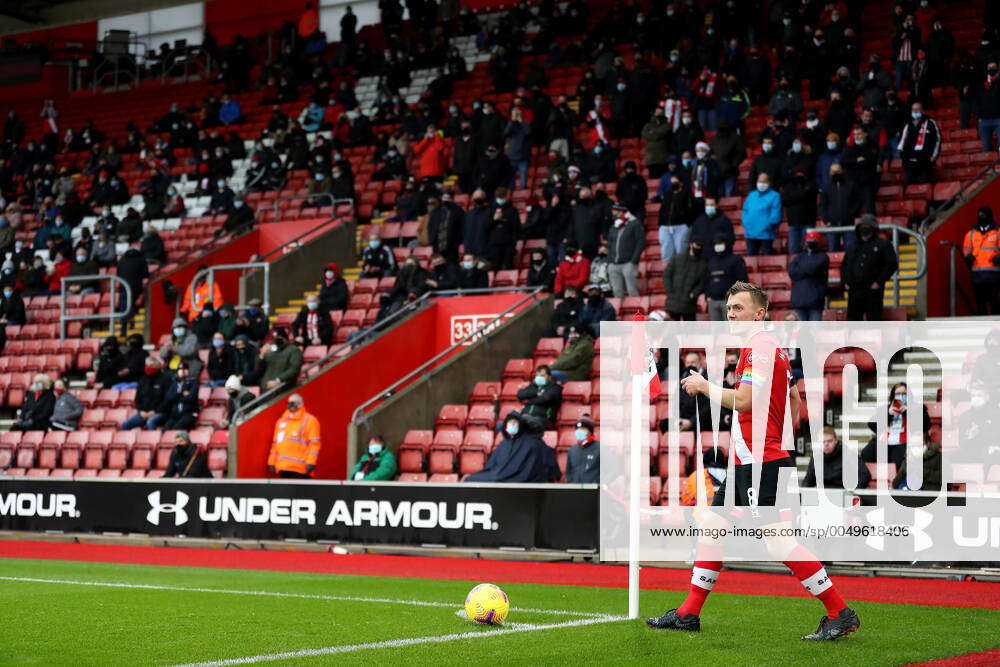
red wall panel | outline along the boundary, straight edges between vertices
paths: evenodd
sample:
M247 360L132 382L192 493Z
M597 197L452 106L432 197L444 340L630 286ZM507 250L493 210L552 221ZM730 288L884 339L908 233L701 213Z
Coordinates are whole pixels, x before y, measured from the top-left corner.
M432 305L383 335L370 344L360 348L328 371L310 379L296 390L303 397L306 410L318 418L321 426L322 447L315 474L316 478L344 479L347 472L347 426L356 407L431 358L438 351L435 346L435 331L437 324L437 305ZM286 400L273 405L238 427L237 476L241 478L267 478L266 462L273 437L274 425L286 408Z
M229 43L238 33L248 38L278 29L285 20L296 23L304 10L305 0L294 0L290 2L275 2L271 0L207 0L205 7L205 20L206 26L216 38L219 44Z
M184 265L177 269L150 282L148 287L149 301L147 312L150 324L150 342L156 344L160 336L169 332L175 311L175 305L166 303L162 286L165 280L170 280L177 288L179 292L178 300L182 303L184 292L202 264L207 266L247 262L257 251L259 233L255 230L222 246L217 249ZM224 299L236 303L239 295L239 271L225 271L217 274L216 281L219 285Z

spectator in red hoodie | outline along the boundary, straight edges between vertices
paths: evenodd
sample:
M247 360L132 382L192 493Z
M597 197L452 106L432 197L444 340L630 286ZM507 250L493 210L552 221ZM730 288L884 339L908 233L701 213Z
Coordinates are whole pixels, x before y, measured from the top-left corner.
M590 262L576 246L574 242L566 242L566 253L559 265L556 272L554 287L556 294L560 294L566 286L572 286L580 290L589 282Z
M431 179L438 182L442 179L445 173L445 156L446 144L433 125L428 127L423 138L412 145L412 153L419 158L418 180Z
M69 276L72 266L72 262L64 256L63 251L57 251L55 257L55 261L52 273L48 275L49 287L49 295L60 295L62 286L61 279Z

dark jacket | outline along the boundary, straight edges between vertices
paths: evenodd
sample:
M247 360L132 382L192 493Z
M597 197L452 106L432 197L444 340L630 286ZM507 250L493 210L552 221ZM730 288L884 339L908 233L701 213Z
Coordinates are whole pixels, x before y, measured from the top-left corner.
M538 420L512 411L508 417L517 417L520 422L520 430L513 439L504 432L504 439L493 451L482 470L467 477L465 481L472 482L501 482L542 483L556 481L560 476L553 449L547 446L541 438L540 434L544 427Z
M16 290L9 298L0 294L0 318L6 319L7 324L16 325L24 325L26 322L26 316L25 307L23 299Z
M133 303L139 300L143 295L143 283L150 276L146 257L137 249L129 248L118 261L116 274L130 286Z
M630 212L638 216L643 216L645 213L645 203L648 198L648 189L646 181L642 177L634 173L632 174L623 176L617 185L615 195L618 200L627 207Z
M158 414L163 414L173 418L185 415L196 415L199 410L198 388L199 388L197 377L192 374L184 380L174 379L168 385L162 401L156 410Z
M862 240L856 229L856 239L847 248L841 268L842 283L852 288L868 288L873 282L884 286L891 278L898 268L898 262L896 254L890 242L882 238L876 233L867 241Z
M794 178L786 182L781 192L782 200L785 210L785 215L789 225L798 227L805 226L815 226L817 219L817 193L814 180L807 175L803 179ZM797 249L790 249L795 252Z
M560 407L562 398L562 387L553 380L542 387L532 383L518 390L517 399L525 403L522 414L543 419L547 425L553 423Z
M184 446L175 446L171 452L167 468L164 473L164 477L208 478L212 476L207 466L207 458L204 452L195 444Z
M844 488L843 475L843 462L844 450L839 444L830 454L823 453L823 488L840 489ZM868 487L871 477L866 465L858 456L857 489L864 489ZM817 481L814 463L814 458L810 455L807 471L802 487L817 487Z
M708 265L704 254L698 257L692 256L687 249L675 255L666 265L663 275L664 286L667 293L666 308L668 312L689 315L695 314L697 308L697 298L703 292Z
M494 205L491 209L489 220L488 237L489 245L495 247L513 247L516 243L520 225L520 219L517 209L508 201L501 206ZM500 213L499 218L495 217L498 210Z
M941 489L942 481L942 453L940 447L933 445L925 449L922 459L923 467L921 488L910 490L936 491ZM904 458L892 483L893 488L902 488L906 486L907 476L907 462Z
M645 231L643 226L637 219L627 221L621 226L614 226L607 232L607 241L609 260L612 264L620 264L629 263L638 264L645 246Z
M433 250L443 256L450 262L456 261L464 229L464 213L460 207L451 202L444 202L429 215L428 224L428 239Z
M554 309L551 321L550 331L549 335L556 336L558 327L568 327L578 323L585 303L579 298L570 299L566 298L559 302Z
M259 374L261 361L259 357L259 351L257 347L248 341L242 351L234 346L234 374L240 377L243 384L247 386L257 386L259 383Z
M579 248L589 260L596 255L600 241L600 237L604 230L604 207L593 199L579 200L572 209L572 221L571 238L576 241Z
M724 237L728 245L732 246L735 240L734 226L727 216L720 211L716 211L714 215L710 217L703 213L696 218L690 233L690 240L701 242L707 254L714 254L713 244L715 240Z
M854 220L861 210L862 203L861 198L854 184L846 181L842 183L832 182L820 195L822 219L833 226L849 226L853 224Z
M724 132L719 130L710 142L711 149L719 168L719 175L721 179L736 178L739 173L739 167L747 155L740 135L731 130Z
M571 447L567 453L566 472L566 483L600 483L600 443L594 440L584 444Z
M476 206L467 211L464 217L464 228L463 235L465 252L470 253L477 257L482 257L487 254L489 243L489 231L492 214L492 207L488 206Z
M50 426L50 420L53 413L56 401L54 392L50 388L40 392L26 391L17 424L23 430L48 430Z
M560 370L566 373L568 381L584 381L589 380L591 367L595 355L593 339L584 332L579 337L567 343L559 357L549 365L552 370Z
M685 187L682 182L678 189L668 188L662 196L658 217L658 226L668 226L687 225L691 224L695 211L695 204L690 189Z
M227 343L219 347L212 346L208 356L207 369L210 380L217 381L222 381L227 380L229 376L233 374L235 369L235 359L234 348Z
M704 291L707 299L723 300L727 291L735 282L747 280L747 269L743 258L732 253L731 248L727 247L726 251L720 254L709 255Z
M228 215L223 225L223 229L226 233L250 228L254 225L255 219L254 211L248 206L244 204L242 207L234 208Z
M825 299L829 275L829 257L824 251L817 252L803 251L794 256L788 267L788 272L792 281L791 304L792 308L811 309L822 309L825 304Z
M598 304L592 304L589 296L580 313L579 322L581 329L586 328L590 330L595 338L600 336L600 328L599 323L603 321L616 321L617 317L614 308L606 298L600 297Z
M76 430L78 422L83 413L84 409L82 404L76 396L67 391L57 397L54 406L53 412L51 416L51 423L54 428L59 428L62 430Z
M348 287L346 281L338 275L335 279L329 282L324 280L319 293L319 300L321 304L331 311L345 309L349 299Z
M135 406L138 411L156 411L162 403L170 383L170 377L161 371L153 375L144 375L139 379L135 399Z
M164 243L161 236L157 232L142 235L140 243L140 251L142 255L147 261L161 264L166 262L167 258Z

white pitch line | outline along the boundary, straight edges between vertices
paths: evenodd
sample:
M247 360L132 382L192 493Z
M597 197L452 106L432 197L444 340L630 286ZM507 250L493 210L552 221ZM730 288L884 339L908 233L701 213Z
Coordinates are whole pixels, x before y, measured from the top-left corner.
M397 604L412 606L438 607L455 609L455 603L365 597L327 595L229 589L220 589L109 582L64 580L21 577L0 576L0 580L7 581L116 588L206 593L271 597L371 603ZM520 612L593 618L598 619L610 618L608 614L578 611L512 607L511 610Z
M221 660L187 664L179 667L223 667L281 660L330 655L382 648L399 648L423 644L442 643L467 639L484 639L502 635L543 630L577 627L626 620L625 617L606 616L599 618L592 618L526 627L503 627L492 631L456 633L452 634L392 640L377 642L310 649Z

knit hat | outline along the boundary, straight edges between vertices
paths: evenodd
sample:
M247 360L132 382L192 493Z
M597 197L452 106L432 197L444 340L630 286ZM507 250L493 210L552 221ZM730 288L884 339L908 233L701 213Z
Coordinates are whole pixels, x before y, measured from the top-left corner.
M188 322L184 318L178 317L172 321L172 327L176 327L181 326L188 327Z
M226 391L238 391L242 388L242 384L238 375L231 375L226 381L225 386Z
M588 429L593 434L596 424L594 420L590 415L584 414L578 420L576 424L576 428L584 428Z

